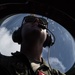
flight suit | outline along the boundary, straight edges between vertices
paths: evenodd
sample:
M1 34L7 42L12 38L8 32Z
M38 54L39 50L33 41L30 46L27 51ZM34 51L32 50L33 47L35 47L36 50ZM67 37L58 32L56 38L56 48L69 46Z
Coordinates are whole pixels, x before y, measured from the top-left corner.
M40 67L36 69L38 70L34 71L32 68L31 63L26 56L19 52L15 52L17 53L12 53L12 56L5 56L1 54L0 55L0 65L3 66L4 70L2 71L6 70L8 73L8 75L64 75L66 74L62 74L60 71L53 69L52 69L49 67L48 66L45 62L44 59L40 66ZM0 75L1 75L1 74L0 73ZM3 75L3 74L2 73L2 75Z

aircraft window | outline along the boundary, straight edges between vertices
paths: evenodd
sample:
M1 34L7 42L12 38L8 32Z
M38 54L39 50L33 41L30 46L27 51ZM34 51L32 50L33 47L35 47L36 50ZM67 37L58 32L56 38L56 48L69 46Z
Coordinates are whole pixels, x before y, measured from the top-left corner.
M55 39L55 44L49 48L45 47L47 48L44 48L42 55L48 63L48 55L49 55L49 58L50 59L49 62L52 68L58 69L59 70L64 73L70 69L74 63L75 59L74 60L75 54L74 50L75 48L75 43L73 38L71 34L63 27L58 23L54 21L51 19L45 17L48 21L49 22L48 29L54 34L56 41ZM18 14L8 17L6 17L4 21L4 18L2 24L1 22L0 31L0 52L4 55L11 56L11 52L19 51L20 49L20 45L16 43L13 42L11 36L12 38L12 34L14 30L16 30L20 25L21 27L21 23L24 16L29 15L27 14ZM49 50L50 52L47 51ZM50 53L50 55L48 54L49 53ZM39 14L38 16L40 16Z

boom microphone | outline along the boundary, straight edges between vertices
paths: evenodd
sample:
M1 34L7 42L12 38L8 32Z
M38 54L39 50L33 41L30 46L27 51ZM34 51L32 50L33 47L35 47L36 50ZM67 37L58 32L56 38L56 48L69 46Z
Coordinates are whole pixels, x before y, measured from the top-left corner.
M40 25L39 23L38 27L43 29L47 29L50 33L54 40L53 39L52 46L55 42L55 37L53 33L47 28L43 25Z

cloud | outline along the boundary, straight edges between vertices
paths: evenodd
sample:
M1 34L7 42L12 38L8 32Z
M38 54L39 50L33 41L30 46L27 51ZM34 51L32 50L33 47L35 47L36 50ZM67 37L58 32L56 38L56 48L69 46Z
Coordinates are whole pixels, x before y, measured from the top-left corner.
M10 56L11 54L11 52L19 51L20 49L19 50L20 46L18 44L13 42L12 39L12 34L10 34L10 30L9 32L5 27L1 27L3 28L0 28L0 53L4 55Z
M52 68L56 69L63 73L65 73L66 69L67 68L63 65L62 61L61 61L56 57L49 57L49 60L48 57L48 49L46 48L42 48L44 49L42 55L42 56L46 61L48 65L48 61L49 61L49 65L50 64Z
M63 64L58 58L54 57L50 57L50 63L51 67L57 69L62 72L66 72L65 71L66 68Z

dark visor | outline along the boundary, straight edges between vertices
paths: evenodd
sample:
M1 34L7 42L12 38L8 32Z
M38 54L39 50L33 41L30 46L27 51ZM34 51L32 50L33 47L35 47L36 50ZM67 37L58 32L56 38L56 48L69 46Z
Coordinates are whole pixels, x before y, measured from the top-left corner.
M41 17L38 17L30 15L31 16L27 16L23 18L22 24L28 23L31 22L32 23L37 22L41 25L44 25L46 28L48 25L48 23L46 19Z

